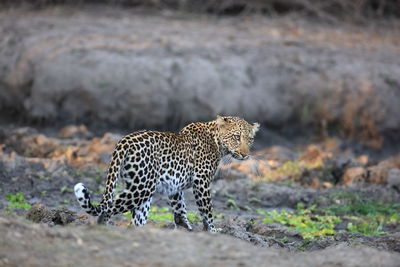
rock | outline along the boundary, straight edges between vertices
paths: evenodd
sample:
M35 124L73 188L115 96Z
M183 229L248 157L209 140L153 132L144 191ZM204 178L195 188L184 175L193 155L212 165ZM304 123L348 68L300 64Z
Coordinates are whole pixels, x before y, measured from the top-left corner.
M316 164L322 164L322 161L326 158L327 158L331 157L330 153L325 153L320 150L316 145L310 145L306 147L306 150L300 158L300 160L305 162L309 165Z
M364 155L366 154L362 155L361 154L358 158L357 156L357 162L363 166L366 166L368 164L369 160L369 159L368 155Z
M63 128L58 132L58 136L62 138L85 138L83 139L91 138L93 135L87 128L85 125L80 125L78 126L74 125L70 125Z
M400 169L395 168L391 168L393 169L390 169L388 175L387 183L390 187L397 188L395 189L400 190Z
M283 146L279 146L275 145L270 147L269 147L259 151L255 154L255 158L258 159L262 159L274 161L290 161L296 159L296 153L294 152L290 149Z
M346 169L343 175L342 182L341 180L341 185L346 185L346 186L359 184L363 184L365 181L367 172L366 172L365 168L361 167L351 167Z
M50 210L41 204L35 204L28 212L26 215L26 218L36 223L45 223L51 226L56 225L65 225L74 221L75 219L75 214L72 212L68 210L64 209L54 209Z
M368 172L368 181L369 183L378 184L385 184L387 183L389 171L392 168L387 166L379 164L380 165L372 166L367 168Z
M375 238L377 243L379 243L385 246L385 248L391 250L391 251L400 252L400 234L398 231L397 233L381 236L379 236Z

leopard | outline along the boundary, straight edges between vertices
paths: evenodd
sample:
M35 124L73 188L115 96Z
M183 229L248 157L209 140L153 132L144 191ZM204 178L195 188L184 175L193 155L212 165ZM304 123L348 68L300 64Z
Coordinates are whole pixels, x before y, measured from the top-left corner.
M101 201L98 205L92 204L89 190L83 183L79 183L74 186L74 192L80 206L87 214L97 217L97 224L108 224L111 216L127 212L131 214L131 224L135 226L142 226L146 224L150 206L154 193L160 193L166 195L172 212L175 227L182 227L190 231L193 229L188 219L183 190L192 188L193 193L203 225L203 230L214 233L222 230L214 226L212 201L211 196L211 183L222 158L229 157L240 161L248 159L255 135L259 129L259 123L250 123L239 117L218 115L214 120L206 122L197 122L191 123L184 127L177 133L146 130L137 131L127 135L118 141L112 155L106 178L106 183ZM123 180L122 188L116 197L116 185L118 180Z

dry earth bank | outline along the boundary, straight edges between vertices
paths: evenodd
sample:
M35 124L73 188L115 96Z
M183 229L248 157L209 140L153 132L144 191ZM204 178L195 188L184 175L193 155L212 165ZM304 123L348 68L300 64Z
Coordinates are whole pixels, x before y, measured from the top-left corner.
M114 125L133 128L148 127L175 129L188 122L207 119L219 113L245 115L247 119L281 127L294 122L301 125L313 125L323 133L341 126L346 136L354 137L374 147L381 147L383 134L397 138L400 127L400 93L400 67L399 33L395 28L376 31L363 27L340 25L318 25L299 19L270 19L263 17L218 17L172 13L158 13L100 6L81 5L77 8L59 6L31 11L14 9L1 11L0 24L0 109L6 118L12 111L14 118L24 117L30 121L49 122L83 122L95 125Z
M142 265L147 266L198 266L200 262L202 266L306 266L372 266L398 266L400 255L363 246L349 247L345 245L334 246L324 250L307 253L291 253L283 250L258 248L246 242L222 235L212 235L205 233L189 233L178 230L165 230L147 226L141 229L107 228L96 226L56 227L50 228L40 225L27 223L15 218L1 215L0 220L0 233L2 237L0 244L0 265L7 266L107 266L115 265L122 266Z

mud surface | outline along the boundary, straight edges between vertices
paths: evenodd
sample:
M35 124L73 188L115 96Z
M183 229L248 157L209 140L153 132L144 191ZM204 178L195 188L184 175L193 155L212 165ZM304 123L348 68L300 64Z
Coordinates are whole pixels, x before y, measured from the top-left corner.
M94 226L78 226L49 228L42 225L33 225L14 218L2 216L0 220L0 232L2 236L2 245L0 263L9 266L107 266L115 265L122 266L142 265L147 266L190 266L194 265L209 266L261 266L268 262L268 266L398 266L400 255L363 246L357 245L352 247L342 244L318 251L307 253L291 253L283 250L255 247L249 243L224 235L212 235L198 232L190 233L178 230L166 230L148 226L141 229L109 228Z
M151 221L143 228L128 227L129 220L123 216L115 216L110 226L99 226L79 209L72 190L75 183L84 182L91 190L95 201L99 201L103 187L106 168L114 145L122 135L109 133L97 136L83 126L72 126L57 130L41 130L25 127L4 126L1 136L0 171L1 198L0 203L0 265L9 266L129 266L133 264L166 266L211 265L230 266L234 265L255 266L268 262L269 266L397 266L400 259L400 226L396 224L386 224L382 226L385 233L380 235L367 235L340 230L340 224L335 234L319 237L309 240L304 238L299 231L277 223L263 223L259 210L296 210L297 205L326 207L340 200L330 197L337 191L358 195L388 203L400 203L399 156L370 157L366 154L354 152L339 139L329 139L309 145L273 146L256 151L249 160L222 164L215 178L212 192L216 216L216 225L222 229L221 233L213 235L203 232L200 221L194 222L194 232L174 228L172 222ZM312 166L323 163L324 168L294 171L295 175L284 172L271 172L286 162L299 162L305 166ZM29 211L10 207L10 201L5 195L21 193L32 206ZM189 211L197 211L192 193L189 189L185 194ZM156 196L152 204L160 208L168 206L165 196ZM288 140L282 143L292 143Z

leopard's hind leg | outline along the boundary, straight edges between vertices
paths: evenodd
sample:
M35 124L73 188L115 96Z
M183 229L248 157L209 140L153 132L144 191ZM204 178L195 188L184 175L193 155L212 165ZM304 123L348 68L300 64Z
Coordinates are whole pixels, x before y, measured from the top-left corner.
M152 197L143 198L139 198L133 199L131 194L126 194L122 193L117 200L112 210L112 215L123 213L131 211L132 217L131 224L138 226L144 226L147 222L147 218L152 199ZM132 203L137 203L136 205Z
M175 226L181 226L187 229L188 230L192 230L192 228L188 220L186 215L187 211L186 210L186 206L184 200L184 196L182 191L181 191L177 193L169 196L169 201L174 213L174 218Z
M146 224L147 222L147 218L148 214L152 199L152 197L151 197L148 199L137 208L136 208L131 211L132 213L132 224L136 226L142 226Z
M159 175L159 165L156 159L152 154L153 152L151 147L142 147L137 151L131 150L123 164L123 168L121 170L121 176L125 184L125 188L121 194L116 199L113 209L113 213L119 213L128 211L132 211L132 223L137 226L141 226L146 223L148 211L151 203L151 200L156 188L156 179Z

